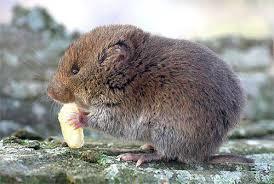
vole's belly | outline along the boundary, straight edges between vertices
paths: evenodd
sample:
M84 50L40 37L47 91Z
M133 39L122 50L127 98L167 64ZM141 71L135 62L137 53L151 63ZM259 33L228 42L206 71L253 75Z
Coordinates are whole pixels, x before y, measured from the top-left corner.
M139 124L133 121L131 122L123 122L122 118L121 120L117 119L117 121L105 121L103 124L102 122L100 127L101 127L103 131L108 133L113 136L120 138L125 138L128 140L148 141L150 140L150 131L147 127L142 124Z
M116 110L109 108L94 108L92 111L91 115L89 115L89 126L100 131L102 131L116 137L123 137L129 140L134 140L145 141L149 140L150 132L150 128L146 121L141 121L136 118L136 116L129 114L124 114L126 113L122 110Z

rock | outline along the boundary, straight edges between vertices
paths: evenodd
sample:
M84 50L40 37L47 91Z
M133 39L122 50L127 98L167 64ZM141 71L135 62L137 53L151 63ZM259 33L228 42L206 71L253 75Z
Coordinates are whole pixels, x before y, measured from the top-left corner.
M45 90L43 86L44 84L40 82L21 81L11 80L2 90L3 94L7 96L13 97L19 99L17 98L25 99L34 98L41 94L42 93L38 93L39 91L41 92L44 90Z
M9 120L1 120L0 123L0 137L5 137L9 135L11 135L11 133L13 133L12 135L21 139L42 140L43 139L43 135L38 135L38 133L31 127L27 125L20 124L16 122Z
M7 62L6 63L6 64L12 67L17 66L19 63L19 59L17 55L14 55L8 52L1 51L0 54L1 56L0 57L3 59L0 61L4 62L5 61L9 61Z
M142 167L135 167L135 163L121 161L117 160L116 155L131 151L135 152L137 151L142 152L139 144L123 143L113 139L86 140L87 144L83 148L77 149L71 149L67 147L62 147L61 142L54 139L50 141L41 141L23 140L10 137L0 141L0 183L14 183L18 182L23 183L116 183L272 183L274 180L274 142L265 140L241 141L230 141L221 148L221 152L226 153L240 153L246 155L246 157L255 159L255 163L247 165L241 164L206 164L188 165L175 162L164 162L144 164ZM246 150L247 146L250 149ZM32 145L39 145L38 147Z
M262 120L260 121L251 123L249 122L242 122L240 126L234 129L230 134L230 138L236 139L243 138L254 138L263 137L271 135L274 135L274 121L272 120Z
M221 147L219 151L222 153L233 154L247 155L252 154L256 154L273 153L274 151L274 145L273 140L251 139L245 139L239 140L235 139L237 140L231 140L227 142Z
M20 124L16 122L9 120L1 120L0 123L0 137L3 137L9 135L13 132L20 128L21 128Z
M255 46L243 51L238 48L228 48L224 49L222 54L221 55L224 60L231 66L232 66L235 71L242 71L240 72L247 71L256 71L263 70L267 69L270 65L272 61L271 50L266 46Z
M55 22L45 10L40 8L27 9L17 6L14 10L14 14L12 24L8 25L0 25L0 113L0 120L4 120L17 122L21 128L30 127L44 136L57 135L59 131L59 125L56 116L56 105L47 97L46 92L47 82L55 69L60 56L75 36L67 33L59 24ZM5 131L0 129L0 137L8 135ZM6 127L0 127L4 129Z
M15 6L13 10L12 24L17 27L22 28L26 28L34 32L40 32L47 31L53 36L59 36L57 37L63 36L67 36L65 30L64 26L55 22L53 19L44 8L39 7L35 7L31 10L23 8L24 7L19 6Z
M274 78L268 77L268 78L265 83L261 86L259 95L257 96L256 101L256 102L254 101L252 105L256 108L254 111L254 118L255 120L266 119L274 119Z
M46 137L52 135L56 135L60 134L60 129L59 124L57 120L57 113L59 108L57 104L50 103L49 100L42 100L38 98L25 100L20 99L16 99L8 97L0 97L0 123L2 119L3 120L16 122L19 126L19 128L26 128L29 130L33 130L41 135ZM5 132L5 128L3 126L4 130L0 132L0 137L7 136L10 132L1 134L1 132ZM5 123L6 126L9 123ZM1 129L1 122L0 127Z
M208 39L204 39L196 40L196 41L206 45L210 48L216 52L220 54L225 50L230 49L237 49L241 51L244 51L249 49L253 47L265 47L269 48L270 51L272 47L272 42L271 38L257 39L247 38L237 35L227 35L225 36L212 38Z
M246 93L247 93L247 97L250 99L251 98L255 98L260 95L260 89L264 86L268 79L268 75L262 72L256 72L254 73L239 73L239 77Z
M15 137L17 137L15 138L26 140L24 139L31 140L43 140L44 138L36 133L32 131L29 131L25 129L20 129L18 130L11 135Z
M263 119L274 119L274 79L269 76L265 73L259 72L255 72L257 73L240 73L239 76L242 83L245 91L247 95L247 104L244 110L245 112L244 117L247 119L255 121Z

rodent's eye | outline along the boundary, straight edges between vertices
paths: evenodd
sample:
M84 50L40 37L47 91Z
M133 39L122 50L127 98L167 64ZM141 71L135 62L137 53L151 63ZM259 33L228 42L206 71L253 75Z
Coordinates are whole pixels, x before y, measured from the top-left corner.
M71 69L72 74L75 75L79 72L79 67L78 66L74 64Z

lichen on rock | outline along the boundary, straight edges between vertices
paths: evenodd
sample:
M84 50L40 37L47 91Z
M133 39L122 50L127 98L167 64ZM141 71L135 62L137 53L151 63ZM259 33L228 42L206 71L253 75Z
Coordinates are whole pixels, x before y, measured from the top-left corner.
M266 140L242 140L242 142L230 141L223 145L220 151L224 153L235 153L244 155L255 160L255 164L204 164L188 165L176 162L154 162L142 165L141 167L136 167L134 162L119 161L116 155L127 152L143 152L140 147L141 144L123 143L115 139L88 139L86 145L79 149L71 149L68 147L63 147L61 139L57 137L46 139L42 141L34 140L22 139L12 136L0 141L0 182L5 183L12 183L16 182L27 183L116 183L232 183L272 183L274 179L274 143ZM238 146L244 144L247 146Z

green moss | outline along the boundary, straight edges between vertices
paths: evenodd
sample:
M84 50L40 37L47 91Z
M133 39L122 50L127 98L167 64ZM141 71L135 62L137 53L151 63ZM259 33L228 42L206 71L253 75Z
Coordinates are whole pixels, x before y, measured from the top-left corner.
M52 138L44 141L30 140L22 140L12 136L2 141L3 147L0 142L0 183L96 183L193 183L226 183L255 183L271 183L273 180L273 173L274 168L273 161L273 153L250 155L246 156L255 160L255 164L248 165L242 164L183 164L175 161L171 162L152 162L135 168L135 162L126 162L117 160L117 154L121 154L127 152L131 152L135 153L144 151L137 146L128 146L126 143L123 148L120 144L117 148L115 141L106 143L104 142L87 141L85 146L79 149L72 149L68 147L63 147L59 138ZM273 145L268 141L252 140L230 141L222 148L226 151L234 153L241 150L249 148L249 151L258 152L256 149L260 144L260 149L265 149L266 153ZM40 149L35 149L35 144L40 144Z
M3 145L11 144L13 143L24 144L22 143L25 142L20 139L14 136L9 136L11 137L7 137L3 139Z
M52 137L48 138L44 141L41 142L41 147L45 149L53 149L59 147L61 147L63 143L64 142L60 141L62 140L57 138Z
M109 158L108 160L108 156L104 154L101 154L98 160L97 161L98 164L103 166L107 166L110 160Z
M174 161L172 162L167 162L153 163L148 166L153 166L153 168L160 169L182 170L205 170L218 171L222 170L233 171L240 171L249 170L255 166L252 164L242 164L232 163L214 164L209 164L205 163L197 164L185 164Z
M26 142L26 144L27 142L26 147L35 149L36 150L40 149L40 142L35 140L36 141L32 141Z
M40 149L40 142L36 140L22 140L14 136L9 136L11 137L4 138L3 141L3 145L12 144L18 144L27 148L32 148L36 150Z
M24 129L21 129L17 131L12 134L12 136L17 137L17 138L25 140L25 139L32 140L44 140L44 138L37 134L32 132L30 132Z
M22 178L21 180L20 176L15 177L13 176L2 174L0 174L0 183L18 183L22 181Z
M128 167L127 165L123 164L120 165L116 164L112 164L111 166L105 169L105 176L107 179L109 183L122 183L120 184L126 183L124 184L131 183L154 183L158 181L158 178L155 178L152 173L142 171L135 167Z
M81 155L80 158L85 161L87 162L94 163L98 163L99 159L101 158L101 154L98 152L91 150L87 151L85 151L80 154Z
M51 176L45 175L38 175L26 176L18 175L14 176L6 175L0 175L0 183L14 183L31 184L40 184L57 183L69 183L69 181L65 173L61 172L60 173L56 173L56 174Z

